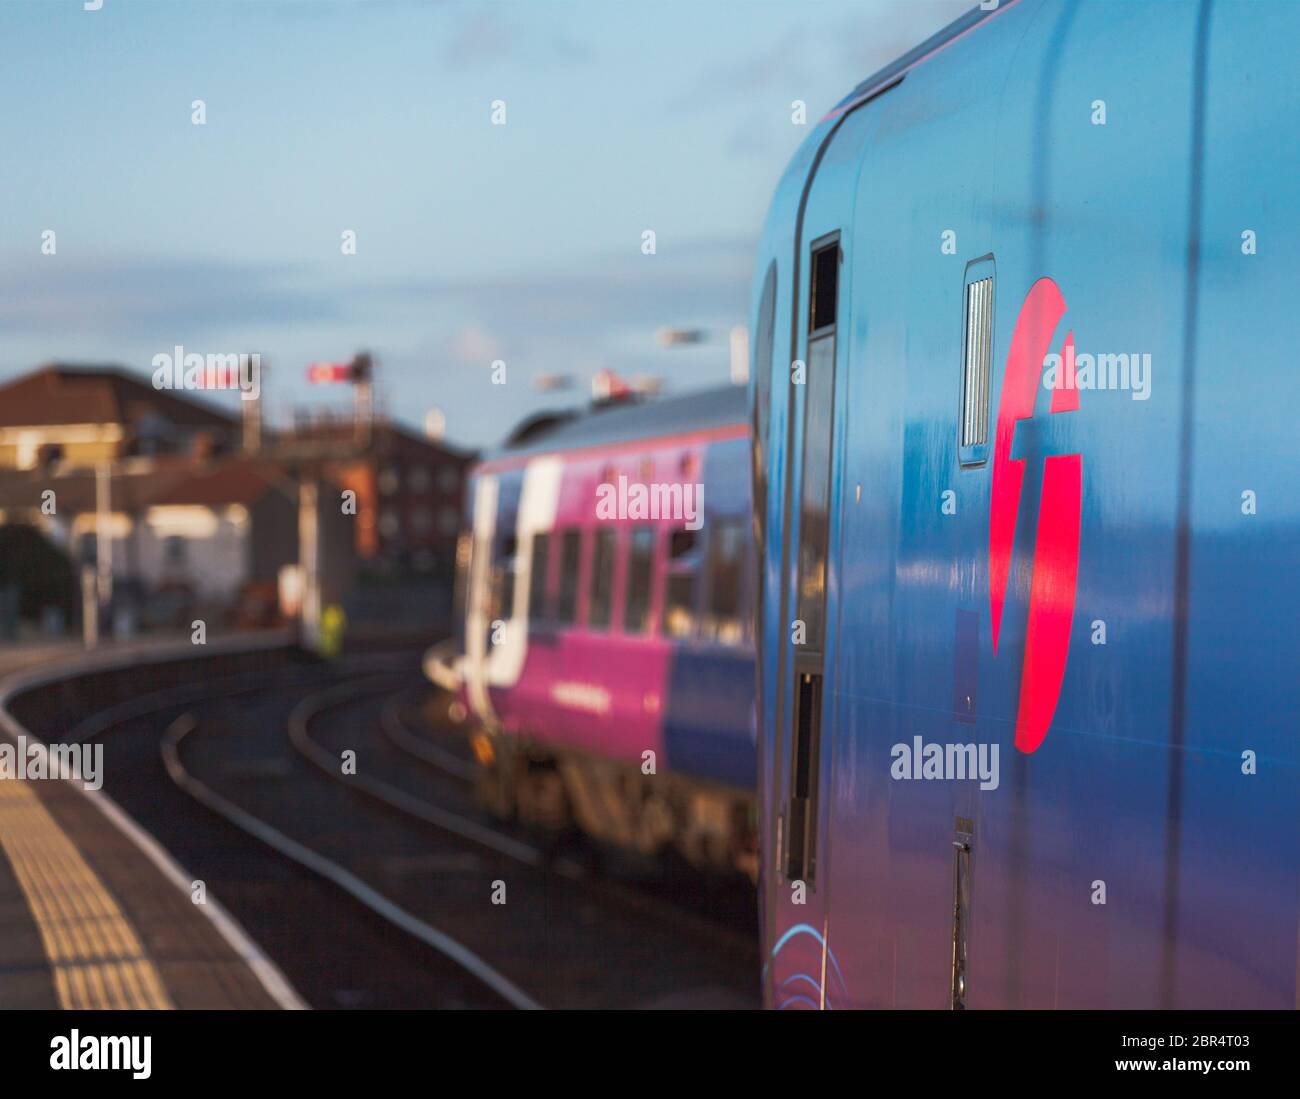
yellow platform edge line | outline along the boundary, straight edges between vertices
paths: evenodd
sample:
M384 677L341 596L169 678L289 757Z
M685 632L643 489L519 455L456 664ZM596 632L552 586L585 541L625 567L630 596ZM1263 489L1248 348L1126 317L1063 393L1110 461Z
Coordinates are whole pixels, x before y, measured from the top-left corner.
M24 780L0 778L0 844L14 872L40 934L60 1004L64 1009L170 1009L174 1007L156 968L147 955L135 927L79 850Z

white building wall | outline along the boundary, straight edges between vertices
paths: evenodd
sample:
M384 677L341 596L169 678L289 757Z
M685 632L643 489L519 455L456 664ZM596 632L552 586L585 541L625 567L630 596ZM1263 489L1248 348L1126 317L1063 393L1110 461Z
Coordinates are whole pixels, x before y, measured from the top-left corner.
M140 577L151 587L170 582L186 582L201 598L226 599L234 596L249 574L249 539L251 527L246 509L236 504L215 509L199 505L177 505L149 508L139 528L137 547ZM172 538L182 539L184 549L179 561L170 560L167 546Z

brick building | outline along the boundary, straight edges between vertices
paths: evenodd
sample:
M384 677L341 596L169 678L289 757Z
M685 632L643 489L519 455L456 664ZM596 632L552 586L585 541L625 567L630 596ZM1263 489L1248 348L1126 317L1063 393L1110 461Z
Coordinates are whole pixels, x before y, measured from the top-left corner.
M430 439L392 422L377 421L360 434L352 419L334 419L302 424L276 435L271 451L283 461L319 461L324 475L342 488L357 493L356 553L361 564L379 572L410 572L450 578L454 570L455 548L460 526L464 481L473 453Z
M50 364L0 386L0 469L33 469L59 462L72 467L93 465L98 461L204 452L217 453L237 448L241 431L239 419L192 397L154 388L148 379L138 377L118 367Z

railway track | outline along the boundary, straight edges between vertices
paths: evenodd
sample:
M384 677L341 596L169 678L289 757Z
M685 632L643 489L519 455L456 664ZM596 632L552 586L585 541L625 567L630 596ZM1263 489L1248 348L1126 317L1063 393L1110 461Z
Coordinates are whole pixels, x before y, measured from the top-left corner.
M486 817L473 802L468 761L411 719L416 676L388 658L370 656L336 668L296 666L180 684L113 703L76 721L66 739L104 739L110 793L210 888L278 962L311 1006L756 1006L757 963L752 934L656 895L653 890L591 874L581 860L553 850ZM356 752L355 774L343 773L344 751Z
M592 873L582 860L562 853L554 857L541 847L506 833L500 822L482 823L482 814L461 784L466 776L459 768L447 768L445 758L449 753L406 727L396 741L401 752L416 748L414 756L456 782L441 782L430 787L438 796L439 805L396 784L399 772L386 779L377 767L374 772L346 774L340 766L339 756L312 740L309 723L335 706L345 705L373 688L365 683L342 684L304 699L290 716L289 735L295 747L327 776L390 808L511 859L529 869L578 883L601 902L657 919L677 928L680 934L694 936L738 957L750 956L753 938L699 912L715 898L705 891L711 882L701 875L683 873L668 883L656 872L631 887L606 874ZM403 695L389 694L377 724L391 742L394 708ZM663 896L663 888L690 889L693 906L671 901ZM451 812L442 806L450 800L462 805L461 812ZM747 915L732 908L727 915L742 922ZM429 746L437 753L436 761L430 759ZM378 746L372 737L368 747Z

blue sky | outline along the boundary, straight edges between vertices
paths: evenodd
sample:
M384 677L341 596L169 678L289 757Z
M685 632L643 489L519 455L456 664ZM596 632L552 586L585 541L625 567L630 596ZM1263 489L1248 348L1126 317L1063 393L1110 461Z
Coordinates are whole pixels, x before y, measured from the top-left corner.
M380 396L392 416L417 424L432 405L444 409L451 441L489 445L526 412L579 396L537 393L532 378L543 373L575 374L584 392L595 369L660 376L675 391L727 378L726 328L745 319L753 250L774 182L808 129L790 123L790 101L804 99L813 122L859 80L973 6L973 0L715 0L601 3L398 0L104 0L101 11L83 11L83 0L3 0L0 16L5 62L0 72L0 379L51 359L122 363L144 372L158 351L260 351L270 368L266 390L271 417L283 420L295 404L346 403L347 394L305 384L306 364L370 348L381 363ZM716 330L718 343L664 350L653 339L661 325ZM507 362L507 385L490 385L491 360ZM506 100L507 125L491 126L491 102ZM641 255L641 231L656 231L657 255ZM192 100L206 101L207 125L191 124ZM357 232L357 255L341 254L342 231ZM41 255L41 233L57 232L57 254Z

